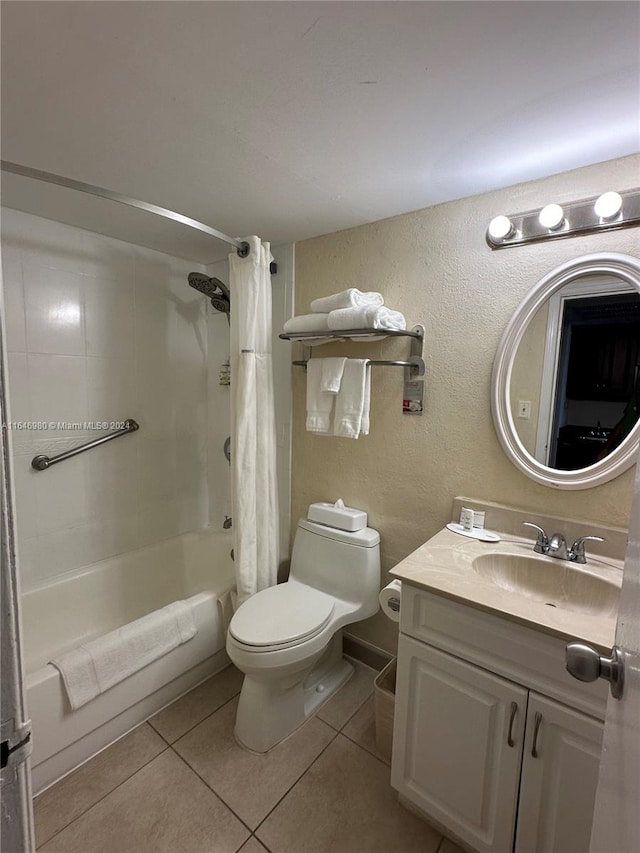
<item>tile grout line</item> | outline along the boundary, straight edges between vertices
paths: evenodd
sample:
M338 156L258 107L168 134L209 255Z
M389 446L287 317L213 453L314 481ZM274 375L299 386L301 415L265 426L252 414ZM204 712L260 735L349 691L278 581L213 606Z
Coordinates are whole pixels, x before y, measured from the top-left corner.
M363 750L366 753L372 757L376 758L381 763L390 770L392 766L388 762L368 749L348 735L342 731L338 734L342 734L349 742Z
M149 718L147 721L152 727L155 732L171 747L180 740L224 707L239 695L240 690L232 695L230 698L226 700L218 707L181 734L173 741L168 741L166 737L159 731L155 727L151 721L154 718ZM171 705L176 703L172 703L166 707L171 707ZM183 695L189 695L190 691ZM174 701L178 702L182 697L178 699ZM158 714L167 709L166 708L159 712ZM215 678L217 674L211 677Z
M293 789L303 778L312 767L326 751L341 733L323 721L319 720L332 731L333 735L329 741L318 754L309 765L291 785L278 801L274 805L256 827L253 834L255 834L273 812ZM263 843L259 837L260 843Z
M198 771L189 764L183 756L170 746L170 748L174 753L186 766L214 795L222 804L229 811L233 814L236 818L247 830L253 836L253 831L247 824L222 797L201 775ZM248 840L250 839L244 839L243 846Z
M45 840L39 844L36 850L48 843L58 835L78 820L78 819L86 814L120 787L131 779L157 758L171 748L170 745L166 745L164 748L138 768L137 770L124 779L114 787L77 815L70 821ZM52 790L53 787L46 790ZM69 778L68 776L63 778Z
M324 720L318 717L317 713L312 715L309 719L315 718L329 728L333 733L332 738L297 779L292 784L282 796L269 811L256 827L253 834L255 834L268 818L284 799L301 780L335 740L342 732L342 729L336 729ZM342 727L346 726L352 718L362 707L369 698L369 695L349 717ZM256 836L259 842L263 843L261 839Z

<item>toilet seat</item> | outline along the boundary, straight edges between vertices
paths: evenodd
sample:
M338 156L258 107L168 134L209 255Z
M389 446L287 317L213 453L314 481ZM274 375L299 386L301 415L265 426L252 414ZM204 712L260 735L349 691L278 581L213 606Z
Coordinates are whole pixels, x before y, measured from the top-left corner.
M228 632L237 642L258 652L287 648L310 640L322 631L330 621L335 608L335 600L330 596L315 589L296 582L288 582L258 592L241 605L232 618Z

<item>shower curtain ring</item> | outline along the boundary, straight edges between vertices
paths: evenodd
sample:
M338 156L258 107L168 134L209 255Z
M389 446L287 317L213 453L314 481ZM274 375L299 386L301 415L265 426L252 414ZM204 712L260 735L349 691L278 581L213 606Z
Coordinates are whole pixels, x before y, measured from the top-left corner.
M237 248L237 253L240 258L245 258L249 255L250 251L250 243L243 241L238 249Z

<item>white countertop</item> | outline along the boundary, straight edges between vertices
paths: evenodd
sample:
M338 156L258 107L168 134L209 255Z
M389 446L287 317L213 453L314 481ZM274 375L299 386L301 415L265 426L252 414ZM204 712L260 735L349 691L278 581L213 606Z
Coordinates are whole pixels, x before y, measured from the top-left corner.
M597 613L576 609L570 602L565 609L561 604L551 606L514 589L503 588L477 572L473 566L474 558L486 554L508 554L517 557L532 557L554 565L567 566L579 573L596 576L620 588L623 570L622 561L587 556L587 564L579 565L533 553L533 541L505 534L498 543L480 541L461 536L445 528L404 559L389 572L393 577L428 591L568 640L580 640L597 646L601 651L610 650L614 642L617 614L608 607Z

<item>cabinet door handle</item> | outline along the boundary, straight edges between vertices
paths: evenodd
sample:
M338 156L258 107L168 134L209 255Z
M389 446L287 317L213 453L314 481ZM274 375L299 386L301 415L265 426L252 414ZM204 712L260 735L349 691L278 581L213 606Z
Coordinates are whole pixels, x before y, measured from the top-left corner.
M534 719L534 728L532 744L531 755L534 758L538 758L538 740L539 732L543 717L540 712L536 712Z
M509 747L514 747L515 743L513 736L513 727L516 715L517 715L518 707L517 703L514 700L511 704L509 726L507 742Z

